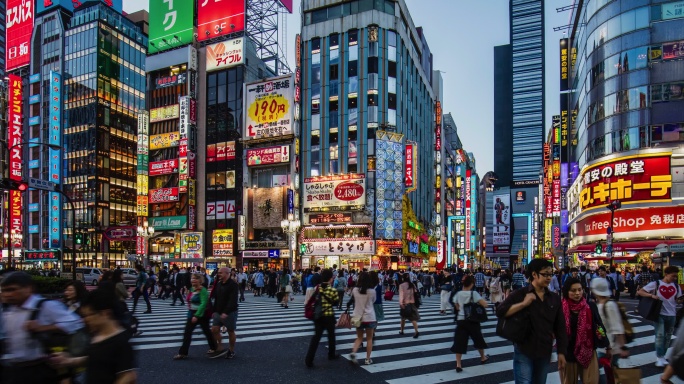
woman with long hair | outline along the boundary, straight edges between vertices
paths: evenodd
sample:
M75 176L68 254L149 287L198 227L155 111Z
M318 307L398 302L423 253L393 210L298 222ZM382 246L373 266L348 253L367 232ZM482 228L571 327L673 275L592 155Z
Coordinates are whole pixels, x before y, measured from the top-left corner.
M371 271L370 274L373 286L376 293L374 304L374 310L377 323L385 319L383 306L382 303L383 299L382 284L380 280L379 275L377 271ZM378 332L374 332L373 337L374 339L377 333ZM376 329L377 331L377 324Z
M356 357L356 353L358 349L363 342L364 332L366 337L366 355L365 364L368 365L372 364L371 356L373 341L374 330L377 324L374 309L374 303L376 299L376 292L373 286L373 281L369 273L364 271L359 274L355 287L351 291L354 304L354 310L352 315L352 319L360 318L360 323L356 328L356 338L353 345L350 358L353 363L357 363Z
M68 308L70 312L76 312L80 308L81 304L87 293L87 290L83 282L79 281L71 281L66 287L64 291L64 303Z
M416 287L410 280L409 274L403 274L401 278L403 282L399 286L399 298L401 322L400 323L400 335L404 335L404 327L407 320L412 323L414 330L413 338L418 338L419 336L418 326L417 322L420 318L417 307L415 305L415 298Z
M493 275L489 282L488 288L490 294L489 298L491 303L495 304L496 307L500 302L502 302L504 298L503 287L501 280L501 272L499 269L495 269Z
M217 344L211 332L209 325L209 316L206 316L206 311L209 300L208 290L203 285L204 279L204 275L200 273L194 273L191 277L191 288L187 300L189 311L188 309L187 319L183 336L183 343L179 350L178 354L173 357L174 361L188 358L189 347L191 342L192 334L196 326L200 325L202 331L206 338L210 348L208 354L211 358L214 354L222 352L216 350Z
M282 273L279 277L279 284L280 290L283 294L281 304L284 308L288 308L288 303L290 299L290 294L292 293L291 278L291 274L290 276L289 271L286 267L282 272Z
M463 289L449 298L457 314L457 325L455 329L454 342L450 350L456 354L456 372L462 372L462 355L467 352L468 344L468 338L472 339L475 347L480 354L481 365L487 363L490 357L483 352L488 347L482 335L480 323L468 320L465 317L464 305L471 303L476 303L486 309L488 305L485 299L479 293L474 291L474 278L471 276L466 276L463 280Z
M596 338L598 325L602 323L595 303L586 300L581 282L578 278L568 277L563 287L562 307L565 319L568 344L565 354L566 362L565 369L560 372L562 384L576 384L580 375L584 384L597 384L599 380L599 368L596 350L597 346Z
M512 277L509 270L507 269L502 271L501 270L500 279L503 293L502 297L504 301L508 296L511 290L512 282Z

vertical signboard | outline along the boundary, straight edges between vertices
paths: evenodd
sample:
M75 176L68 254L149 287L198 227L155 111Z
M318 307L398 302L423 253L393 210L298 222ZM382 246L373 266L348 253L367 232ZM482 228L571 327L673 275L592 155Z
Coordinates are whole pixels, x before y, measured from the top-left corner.
M35 2L31 0L7 0L6 5L6 24L5 28L6 38L6 50L5 67L6 71L11 71L15 69L29 64L30 56L30 43L34 22L34 6Z
M22 169L22 153L23 119L23 86L21 77L14 75L9 75L8 116L8 121L7 144L10 149L9 158L9 179L19 181L23 180ZM13 189L10 193L10 202L9 206L10 212L9 218L10 222L10 234L17 233L22 233L23 222L22 213L22 195L20 191ZM22 244L22 240L13 240L12 242L14 247L21 248Z
M147 112L143 112L138 115L138 142L137 153L138 161L137 182L136 186L137 192L137 216L146 217L148 216L148 205L149 201L148 196L148 178L149 170L147 166L140 166L141 164L145 164L149 165L149 117Z
M151 54L192 43L194 30L193 26L195 2L187 0L182 1L178 0L174 1L166 0L150 0L148 53Z
M466 170L465 187L465 216L466 221L465 236L465 248L467 252L471 250L470 240L471 234L471 197L471 181L472 171L469 169Z
M62 100L61 96L62 84L61 74L54 72L50 72L50 90L49 113L49 123L50 131L48 143L61 148L61 116ZM49 228L49 243L51 248L59 248L61 245L61 194L54 192L50 192L48 197L50 201ZM61 184L61 149L49 148L49 169L50 181L56 184Z
M563 92L568 90L569 86L569 66L568 43L568 38L561 38L559 44L560 42L560 91Z
M197 5L198 9L197 19L198 31L198 41L202 41L242 31L245 29L246 4L246 0L232 0L228 1L214 0L200 0Z
M510 195L508 194L494 195L493 224L493 245L510 246Z

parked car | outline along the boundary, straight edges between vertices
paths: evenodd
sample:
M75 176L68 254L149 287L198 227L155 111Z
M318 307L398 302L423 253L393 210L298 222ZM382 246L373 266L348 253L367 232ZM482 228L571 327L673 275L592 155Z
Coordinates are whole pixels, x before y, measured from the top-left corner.
M138 276L138 274L136 270L132 268L121 268L122 272L123 281L125 286L135 286L136 280Z
M83 283L87 285L97 286L100 278L104 272L98 268L84 267L76 268L76 273L83 273Z

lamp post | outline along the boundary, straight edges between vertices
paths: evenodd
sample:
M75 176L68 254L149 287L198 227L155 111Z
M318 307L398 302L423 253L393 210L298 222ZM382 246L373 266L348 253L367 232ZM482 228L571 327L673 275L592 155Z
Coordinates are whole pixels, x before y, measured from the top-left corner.
M292 270L295 265L294 260L296 248L296 236L301 226L300 220L294 220L294 214L288 214L288 218L281 221L281 227L284 233L286 233L288 237L288 244L290 252L290 270Z
M611 211L611 217L606 242L609 251L610 259L610 267L614 266L613 265L613 248L612 244L613 236L613 224L615 211L621 208L621 202L618 200L613 200L606 208Z
M149 238L153 236L155 231L154 227L149 225L148 221L149 220L145 219L142 225L137 227L137 235L145 239L145 243L147 250L147 263L145 264L149 265Z

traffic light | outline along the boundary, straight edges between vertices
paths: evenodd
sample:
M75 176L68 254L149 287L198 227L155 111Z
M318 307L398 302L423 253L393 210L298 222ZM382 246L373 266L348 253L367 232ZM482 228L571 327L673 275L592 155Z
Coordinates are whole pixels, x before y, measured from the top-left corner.
M306 245L304 244L300 244L300 254L305 254L306 252Z
M82 245L83 241L83 234L81 233L76 233L75 236L75 244L78 245Z
M0 189L5 190L16 190L22 192L28 190L28 186L25 182L9 179L0 179Z
M603 248L601 243L598 243L595 248L595 253L598 254L602 253L603 252Z

